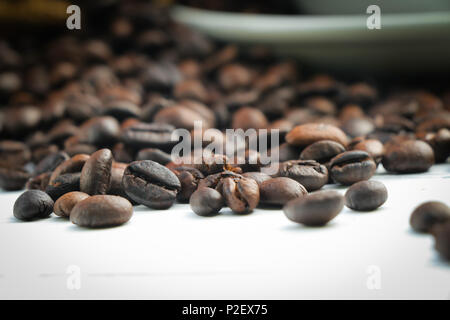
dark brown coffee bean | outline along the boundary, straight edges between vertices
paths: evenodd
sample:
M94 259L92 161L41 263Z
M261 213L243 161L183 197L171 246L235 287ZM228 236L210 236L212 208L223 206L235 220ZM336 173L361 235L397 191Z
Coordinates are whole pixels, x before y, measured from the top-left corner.
M99 146L107 146L112 144L117 141L119 136L120 130L120 126L117 120L110 116L103 116L101 117L95 117L90 119L85 122L80 126L78 138L80 143L89 144Z
M273 148L270 150L270 154L277 153L279 158L279 162L284 162L286 161L298 159L301 151L302 149L298 147L294 146L291 146L291 145L287 143L283 143L277 148Z
M7 191L22 190L25 185L27 181L31 175L26 171L24 169L11 167L0 167L0 188Z
M313 160L293 160L291 161L284 162L279 165L277 176L290 178L297 181L307 189L305 190L312 191L317 190L327 183L328 179L328 171L326 167Z
M36 147L32 149L32 154L31 161L34 163L38 163L46 157L52 154L58 153L59 149L60 148L56 145L53 144L49 145L44 145Z
M378 140L374 139L361 139L355 138L349 145L349 150L359 150L367 152L374 160L377 164L378 165L382 160L384 153L384 147L382 143Z
M197 188L200 180L204 178L204 175L198 170L194 168L188 167L178 167L172 170L175 173L179 180L181 185L181 189L177 196L177 201L184 203L188 203L191 196Z
M204 216L204 217L217 215L221 209L225 204L224 199L220 193L214 189L206 187L202 187L197 189L190 198L189 203L191 208L193 212L200 216Z
M172 161L171 155L159 149L155 148L147 148L139 151L136 157L136 160L151 160L159 163L163 165L165 165Z
M73 157L79 154L83 154L90 155L96 151L97 151L98 148L96 146L88 144L83 144L79 143L81 144L72 145L65 148L64 151L65 152L71 157Z
M26 164L31 158L31 153L27 145L21 142L17 141L8 140L0 141L0 165L5 166L18 166Z
M242 174L243 177L252 179L256 181L259 187L260 186L262 185L260 184L270 179L272 179L272 177L265 173L261 172L246 172Z
M115 118L120 121L124 120L128 118L140 118L141 109L134 103L129 101L123 100L114 100L107 103L102 111L103 115L111 116Z
M54 204L53 210L56 215L62 217L70 217L70 214L74 206L79 202L87 198L90 198L88 194L82 192L74 191L75 192L70 192L65 194L59 198L58 199Z
M106 194L110 184L111 174L111 170L113 158L111 151L108 149L101 149L92 154L89 159L85 163L81 171L80 184L80 190L90 195L101 194Z
M288 219L294 222L303 224L309 226L320 226L324 225L337 216L343 208L344 204L344 197L338 192L330 190L326 190L322 191L318 191L293 200L289 202L284 206L283 210Z
M357 117L349 119L348 119L342 123L341 128L345 133L352 137L367 136L365 135L369 134L375 130L375 126L373 122L370 118L364 117L360 117L356 118Z
M302 160L314 160L322 164L326 164L333 158L339 154L345 152L345 147L339 143L334 141L328 140L323 140L314 143L305 148L301 153L299 159Z
M357 182L370 179L376 171L376 165L372 158L365 151L348 151L343 153L342 153L335 157L330 162L330 168L331 178L337 183L345 185L350 185Z
M429 233L436 225L450 221L450 208L445 204L441 202L435 201L430 201L422 204L415 208L411 215L410 220L410 224L413 229L418 232L425 232Z
M111 227L121 225L127 222L131 219L133 212L133 208L130 202L126 199L118 196L106 195L95 195L79 202L74 206L70 214L70 218L71 222L81 227L96 228Z
M51 173L52 172L45 172L38 175L31 177L26 183L25 188L29 190L40 190L44 191L48 185L50 179Z
M386 147L385 154L382 161L383 166L387 171L399 173L415 173L427 171L434 163L434 153L432 148L425 142L417 140L409 140L402 143L394 144Z
M260 194L260 202L263 204L276 205L283 206L289 201L307 194L308 193L304 186L299 183L291 178L283 177L277 177L265 181L259 184Z
M222 194L225 199L227 206L231 208L232 211L238 214L247 214L252 212L254 208L258 205L260 198L260 194L258 184L253 179L243 178L236 178L226 177L221 182L222 185L220 189Z
M247 107L243 107L234 113L232 119L232 128L237 129L241 129L245 130L250 129L258 129L267 128L268 122L266 116L259 110L255 108Z
M76 191L80 191L80 180L81 172L75 173L68 173L60 175L53 181L48 184L45 190L46 193L55 201L60 197L65 194L69 192Z
M450 155L450 130L444 128L435 133L428 133L424 135L424 139L433 149L435 157L435 163L443 163L447 160Z
M49 183L49 184L53 184L58 177L59 176L64 174L81 172L82 169L85 163L89 158L91 156L84 154L78 154L67 160L66 160L56 167L53 172L50 178Z
M172 125L166 124L158 124L154 123L150 124L145 123L142 123L129 127L123 131L121 136L121 140L125 145L130 146L136 149L151 148L158 148L164 150L170 150L178 142L171 139L172 133L175 129Z
M136 202L155 209L167 209L174 203L177 194L181 188L180 182L175 174L167 168L151 160L143 160L130 163L125 170L122 182L126 193Z
M154 122L158 124L171 125L177 128L183 128L189 130L194 129L195 122L199 122L203 124L204 128L210 128L211 124L199 113L181 104L174 105L164 108L157 113L154 117Z
M21 194L17 199L14 204L13 213L16 218L20 220L27 221L46 218L52 213L54 203L52 199L44 192L39 190L28 190Z
M100 99L93 95L89 94L84 94L76 93L68 96L65 100L66 111L69 117L77 121L84 121L99 115L102 108L102 103Z
M220 69L218 81L223 88L230 91L241 87L245 87L249 85L253 78L252 73L245 67L241 65L237 64L228 64Z
M445 259L450 261L450 222L440 224L433 228L433 232L432 233L434 237L435 243L435 248L441 256Z
M203 179L199 180L198 188L202 187L219 188L220 193L221 191L220 189L221 185L221 181L226 178L228 177L235 178L239 178L243 177L243 176L234 172L226 170L226 171L221 172L214 174L208 175Z
M33 173L35 176L43 173L50 172L54 170L63 162L69 159L69 156L64 152L58 152L49 155L40 161L36 166Z
M361 181L354 184L346 191L345 196L345 202L346 206L354 210L359 211L371 211L376 209L385 203L387 199L388 195L387 190L384 184L378 181L369 180L371 181Z
M342 130L332 125L321 123L309 123L294 127L286 136L286 140L289 144L297 146L307 146L315 142L323 140L331 140L339 143L344 146L346 146L348 142L347 136Z

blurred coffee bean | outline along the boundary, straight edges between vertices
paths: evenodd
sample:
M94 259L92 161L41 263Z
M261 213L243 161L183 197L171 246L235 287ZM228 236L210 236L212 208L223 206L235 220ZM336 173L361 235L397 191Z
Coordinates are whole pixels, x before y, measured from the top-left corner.
M90 144L98 146L107 146L117 141L120 131L120 127L118 121L114 118L110 116L104 116L100 117L95 117L85 122L80 126L78 138L80 143Z
M432 148L425 142L417 140L409 140L402 143L395 143L387 147L386 148L382 163L384 167L387 171L399 173L414 173L427 171L434 163L434 153Z
M141 109L134 103L129 101L123 100L114 100L109 102L103 107L102 114L105 115L111 116L115 118L120 121L129 118L140 118Z
M243 177L252 179L256 181L259 187L261 187L261 184L266 181L270 179L272 179L272 177L265 173L261 172L244 172L246 173L242 173L242 175Z
M69 155L67 153L63 152L58 152L51 154L46 157L39 162L36 166L33 173L34 176L42 174L42 173L51 172L57 168L61 163L69 159Z
M58 176L70 173L80 173L85 163L89 158L91 156L84 154L77 154L71 158L66 160L62 162L53 170L49 183L53 184L58 177Z
M345 196L345 205L350 208L357 211L371 211L376 209L385 203L387 199L388 195L387 190L384 184L378 181L371 181L361 181L354 184L346 191Z
M18 141L6 140L2 140L0 143L0 165L5 166L18 166L26 164L31 158L31 153L27 145L23 143Z
M25 188L29 190L40 190L45 191L48 185L50 179L51 173L52 172L45 172L38 175L32 176L34 177L29 178L25 185Z
M75 173L68 173L62 174L58 176L54 180L50 180L45 190L46 193L55 201L60 197L65 194L69 192L76 191L80 191L80 179L81 173L77 172Z
M382 160L384 153L384 147L382 143L378 140L374 139L354 138L350 143L348 147L349 150L359 150L367 152L374 160L377 164L378 165Z
M152 123L150 124L145 123L141 123L136 125L129 127L123 131L120 138L123 143L136 149L151 148L158 148L164 150L170 150L178 142L171 139L173 130L175 130L175 127L169 124Z
M286 140L289 144L297 146L307 146L315 142L323 140L331 140L339 143L344 146L346 146L348 142L347 137L343 131L333 125L309 123L310 124L306 124L297 126L289 132L286 136Z
M433 234L432 232L435 242L435 248L440 255L446 260L450 260L450 224L448 221L447 223L437 225L433 230Z
M300 160L314 160L322 164L327 164L333 158L339 154L345 152L345 147L341 144L337 142L330 140L322 140L311 144L302 151L299 157Z
M436 225L445 223L450 221L450 208L445 204L441 202L435 201L429 201L422 204L415 208L410 217L410 225L415 231L420 232L430 233Z
M244 131L248 129L259 129L266 128L268 124L267 118L265 116L261 111L255 108L246 107L241 108L233 114L232 123L232 128L237 129L243 129Z
M31 176L29 172L25 171L24 169L13 167L0 167L0 189L8 191L20 190L24 187L27 181Z

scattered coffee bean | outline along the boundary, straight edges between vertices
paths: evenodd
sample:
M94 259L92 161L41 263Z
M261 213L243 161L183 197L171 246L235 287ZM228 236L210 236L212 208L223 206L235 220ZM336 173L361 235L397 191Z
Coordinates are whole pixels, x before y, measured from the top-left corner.
M324 225L337 216L343 208L344 204L344 197L338 192L330 190L325 190L323 191L318 191L290 201L284 206L283 210L288 219L294 222L300 223L309 226L320 226Z
M299 160L314 160L322 164L326 164L333 158L339 154L345 152L345 147L341 144L337 142L330 140L321 140L310 145L303 150L300 155Z
M260 198L260 194L258 184L252 179L241 177L227 177L222 180L219 188L222 194L225 199L227 206L234 212L238 214L247 214L252 212L254 208L258 205Z
M432 231L433 237L434 235L435 244L435 248L441 256L445 259L450 261L450 222L446 222L446 223L439 224L434 227Z
M251 172L246 172L241 175L244 177L249 178L254 180L257 182L258 186L261 186L261 183L270 179L272 179L272 177L265 173L261 172L253 172L249 171Z
M348 142L348 139L345 133L340 129L332 125L322 123L318 124L314 123L309 123L294 127L286 136L286 140L289 144L297 146L307 146L315 142L322 140L331 140L339 143L344 146L346 146Z
M287 161L280 164L279 169L277 175L281 177L287 177L297 181L309 191L313 191L319 189L327 183L328 179L328 171L326 167L313 160L294 160L290 161Z
M73 208L70 214L70 221L75 224L81 227L98 228L118 226L127 222L131 219L133 212L132 204L126 199L119 196L107 195L95 195L78 202Z
M141 123L132 126L124 130L121 136L121 140L126 144L132 147L137 149L150 148L157 148L168 151L179 141L172 141L171 137L175 127L169 124L161 124L155 123L149 124L145 123Z
M179 180L175 174L167 168L151 160L142 160L140 161L135 161L128 165L124 173L122 183L124 187L126 194L139 204L142 204L155 209L167 209L174 203L177 194L181 189L181 185Z
M387 199L388 195L387 190L384 184L378 181L369 180L371 181L361 181L354 184L346 191L345 198L345 205L350 208L357 211L371 211L376 209L385 203Z
M80 172L76 173L69 173L63 174L57 177L53 182L49 182L45 190L46 194L47 192L51 198L55 201L60 197L65 194L69 192L76 191L80 191L80 179L81 173Z
M28 190L21 194L17 199L14 204L13 213L16 218L20 220L28 221L45 218L49 216L52 212L54 203L47 193L39 190Z
M434 226L439 224L449 222L450 220L450 208L445 204L441 202L435 201L430 201L422 204L415 208L411 215L410 220L410 224L413 229L418 232L423 232L430 233Z
M198 170L194 168L188 167L178 167L172 170L175 173L179 180L181 185L181 189L177 196L177 200L182 203L187 203L192 195L196 190L200 180L204 178L204 175Z
M330 171L332 179L337 183L345 185L350 185L357 182L370 179L376 171L376 165L372 158L365 151L348 151L343 153L342 153L335 157L330 162Z
M50 179L51 173L52 172L45 172L30 178L27 182L25 186L26 189L31 190L40 190L44 191L48 185Z
M191 208L193 212L200 216L213 216L218 214L221 209L225 204L224 199L220 193L214 189L206 187L201 187L196 190L191 196L189 202Z
M433 149L425 142L417 140L410 140L399 143L395 143L386 148L385 154L382 161L383 166L387 171L399 173L415 173L427 171L434 163L434 156Z
M49 155L42 159L37 165L33 173L35 176L38 175L43 174L41 173L51 172L57 168L61 163L69 159L69 156L64 152L58 152Z
M171 155L159 149L153 148L147 148L139 151L137 155L136 154L136 159L137 161L142 160L151 160L159 163L163 165L165 165L172 161Z
M110 185L111 175L111 170L113 159L112 152L108 149L101 149L92 154L88 160L85 163L82 169L80 179L80 190L90 195L101 194L106 194L107 191Z
M22 190L25 185L27 181L31 175L25 170L20 168L8 167L0 167L0 189L8 191Z
M56 201L53 208L54 212L57 216L64 217L69 217L72 210L75 205L79 202L89 197L89 195L85 193L76 191L72 192L70 192L65 194L56 200Z
M308 193L304 186L298 182L290 178L284 177L277 177L265 181L259 184L260 194L260 202L264 204L282 206L286 204L289 201L305 195Z
M85 163L89 158L91 156L84 154L78 154L67 160L63 162L55 168L50 178L49 183L49 184L53 184L58 177L65 174L81 172L82 169Z

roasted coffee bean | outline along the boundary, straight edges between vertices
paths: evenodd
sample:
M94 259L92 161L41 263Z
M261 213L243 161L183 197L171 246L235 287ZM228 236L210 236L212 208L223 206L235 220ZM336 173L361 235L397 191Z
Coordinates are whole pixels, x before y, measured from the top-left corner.
M290 178L297 181L307 189L305 190L312 191L317 190L327 183L328 179L328 171L326 167L313 160L293 160L280 163L278 171L277 176Z
M375 130L375 126L373 122L374 121L369 118L365 117L357 117L359 118L354 118L348 119L342 123L341 128L345 133L351 137L354 137L365 136L369 134Z
M260 194L258 184L252 179L241 177L238 178L234 177L227 177L222 180L220 190L222 194L225 199L227 206L231 208L232 211L238 214L247 214L252 212L254 208L258 205L260 198Z
M65 152L71 157L73 157L79 154L83 154L90 155L96 151L97 149L97 147L89 144L75 144L77 145L72 145L65 148L64 151Z
M43 173L50 172L54 170L63 162L69 159L69 156L64 152L58 152L49 155L40 161L36 166L34 170L33 175L39 175Z
M113 161L111 168L111 175L109 188L107 192L107 194L113 195L117 195L121 196L130 200L126 194L123 187L122 182L124 172L128 164L119 162Z
M206 187L202 187L197 189L191 196L189 202L191 208L194 213L200 216L204 216L204 217L217 215L221 209L225 204L224 199L220 193L214 189Z
M378 140L374 139L366 139L355 138L349 145L349 150L359 150L367 152L374 160L377 164L378 165L382 160L384 153L384 147L382 143Z
M315 142L323 140L331 140L339 143L344 146L346 146L348 142L346 134L340 129L332 125L321 123L309 123L294 127L286 136L286 140L289 144L297 146L307 146Z
M346 191L345 196L345 205L350 208L357 211L371 211L376 209L385 203L387 199L388 195L387 190L384 184L378 181L369 180L371 181L361 181L354 184Z
M357 182L370 179L376 171L376 165L372 158L365 151L348 151L343 153L342 153L335 157L330 162L330 173L333 180L337 183L344 185L350 185Z
M410 224L413 229L418 232L424 232L428 233L432 231L433 227L439 224L445 223L450 221L450 208L445 204L441 202L435 201L430 201L422 204L415 208L411 215L410 220Z
M50 179L51 173L52 172L45 172L38 175L31 177L26 183L25 188L30 190L34 189L36 190L40 190L44 191L48 185Z
M112 152L108 149L102 149L95 152L90 157L85 163L82 169L80 179L80 190L90 195L101 194L106 194L110 184L111 174L111 170L113 159Z
M121 225L127 222L131 219L133 212L132 204L126 199L119 196L107 195L95 195L78 202L73 208L70 213L70 221L75 224L81 227L96 228L111 227Z
M46 157L52 154L58 153L59 149L60 148L56 145L52 144L48 145L44 145L33 148L32 147L32 152L31 161L34 163L38 163Z
M241 87L245 87L249 85L252 80L252 74L249 69L241 65L237 64L228 64L223 67L219 70L218 81L222 87L226 90L230 91Z
M172 125L177 128L183 128L187 130L193 130L196 122L202 123L205 128L212 127L210 123L208 124L205 118L199 113L181 104L174 105L164 108L157 113L154 117L154 122L161 125L166 124Z
M175 173L179 180L181 185L181 189L177 196L177 200L180 202L185 203L189 202L190 197L197 188L199 181L204 178L204 175L198 170L194 168L186 167L178 167L172 170Z
M450 222L445 222L447 223L440 224L433 228L433 232L432 233L434 237L435 243L435 248L441 256L445 259L450 261Z
M267 118L259 109L248 107L243 107L234 113L232 119L232 128L237 129L241 129L245 130L250 129L259 129L266 128L268 124Z
M222 180L228 177L235 178L239 178L243 177L243 176L237 173L230 171L227 170L222 172L214 174L208 175L203 179L199 180L198 188L203 187L218 188L220 189Z
M100 117L95 117L88 120L82 124L80 128L78 137L80 143L93 145L100 146L107 146L112 144L118 140L120 131L120 126L117 120L110 116L104 116Z
M120 121L122 121L128 118L140 118L141 109L134 103L130 101L122 100L114 100L107 103L102 111L104 115L112 116L113 117Z
M81 173L79 172L77 173L68 173L60 175L53 181L48 184L45 190L46 194L47 192L51 198L55 201L60 197L65 194L69 192L76 191L80 191L80 179Z
M324 225L337 216L343 208L344 204L344 197L338 192L330 190L325 190L323 191L318 191L290 201L284 206L283 210L288 219L294 222L303 224L309 226L320 226Z
M298 159L301 151L301 148L295 146L291 146L291 145L287 143L283 143L277 148L273 148L270 150L270 154L277 153L279 158L279 162L284 162L286 161Z
M53 172L50 178L49 183L49 184L53 184L57 178L61 175L70 173L74 173L81 172L82 169L85 163L89 158L91 156L84 154L78 154L67 160L66 160L56 167Z
M52 199L44 192L39 190L28 190L21 194L17 199L14 204L13 211L14 216L19 220L28 221L45 218L49 216L52 212L54 203Z
M345 147L341 144L337 142L329 140L323 140L314 143L305 148L301 153L299 159L302 160L314 160L322 164L326 164L333 158L339 154L345 152Z
M136 160L151 160L159 163L163 165L165 165L172 161L172 158L170 154L156 148L147 148L139 151L136 157Z
M0 189L8 191L21 190L24 186L31 175L25 170L20 168L8 167L0 167Z
M243 177L252 179L256 181L259 187L260 186L262 185L260 184L270 179L272 179L272 177L265 173L261 172L246 172L242 174Z
M121 138L122 142L136 149L151 148L157 148L168 151L178 142L171 140L172 132L176 129L172 125L166 124L159 124L153 123L149 124L145 123L141 123L136 125L129 127L122 132Z
M387 171L399 173L415 173L427 171L434 163L434 153L432 148L425 142L417 140L410 140L399 143L395 143L387 147L386 148L382 163L384 167Z
M18 141L4 140L0 142L0 165L5 166L18 166L26 164L31 158L31 153L27 145Z
M180 182L175 174L167 168L151 160L134 161L128 165L124 173L122 183L124 187L126 194L138 203L148 206L149 208L160 209L167 209L174 203L177 193L181 190L181 186Z
M88 194L82 192L74 191L75 192L70 192L65 194L59 198L58 198L54 204L53 210L56 215L62 217L70 217L70 214L74 206L79 202L87 198L90 198Z
M298 182L290 178L284 177L277 177L265 181L259 184L260 194L260 202L263 204L276 205L283 206L289 201L307 194L308 193L304 186Z
M436 163L444 163L450 155L450 129L441 128L438 132L434 133L427 133L424 135L424 139L433 149Z

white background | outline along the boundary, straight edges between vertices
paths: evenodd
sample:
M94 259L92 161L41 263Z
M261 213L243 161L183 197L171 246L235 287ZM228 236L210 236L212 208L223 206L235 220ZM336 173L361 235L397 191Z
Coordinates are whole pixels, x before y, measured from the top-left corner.
M0 298L7 299L27 298L90 299L167 299L355 299L450 299L450 264L441 260L433 248L432 236L416 234L409 228L409 215L419 203L430 200L441 200L450 206L450 164L434 166L427 174L405 175L386 175L381 168L373 179L383 181L388 189L389 197L384 206L374 212L358 213L345 208L328 226L320 228L308 228L290 222L280 210L258 210L247 216L233 215L226 207L220 216L209 218L198 217L191 212L188 205L176 205L167 211L155 211L138 205L130 222L120 227L98 230L83 229L53 215L47 219L34 222L21 222L13 218L12 207L20 192L0 193ZM73 265L80 270L80 289L72 291L73 277L67 270ZM375 276L381 288L376 289L366 284ZM347 188L330 186L344 193ZM375 275L371 270L378 270Z

